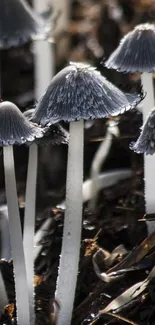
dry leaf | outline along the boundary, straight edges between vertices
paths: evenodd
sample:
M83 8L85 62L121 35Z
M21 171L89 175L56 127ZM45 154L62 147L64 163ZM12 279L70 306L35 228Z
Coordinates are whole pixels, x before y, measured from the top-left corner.
M8 314L11 319L13 317L14 309L14 304L12 303L13 304L6 305L4 308L5 310Z

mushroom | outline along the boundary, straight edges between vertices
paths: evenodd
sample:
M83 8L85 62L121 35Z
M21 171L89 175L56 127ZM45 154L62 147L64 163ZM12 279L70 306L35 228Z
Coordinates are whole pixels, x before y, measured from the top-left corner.
M106 67L115 69L121 72L130 73L141 72L141 80L143 88L147 95L146 96L143 105L143 121L145 121L150 111L154 106L154 94L152 74L155 70L155 26L147 23L148 24L144 24L136 26L134 30L130 32L121 40L120 44L117 49L113 52L105 64ZM153 157L148 156L144 155L144 168L145 190L146 213L155 213L155 202L154 198L155 186L152 181L152 178L155 178L155 171L154 167L155 163L155 156Z
M45 39L50 28L49 21L45 24L44 20L40 18L24 0L0 0L0 49L5 49L16 46L19 46L27 42L32 39ZM31 157L30 163L34 171L32 181L32 183L34 179L34 187L36 186L35 175L37 172L35 164L35 159L33 159L37 154L37 148L34 144L30 149L30 153L29 160ZM28 284L31 280L32 288L29 287L30 293L30 297L33 290L33 277L30 281L28 273ZM30 302L30 310L32 315L34 315L33 303ZM34 197L33 207L35 203L35 194L30 200L30 203ZM27 252L27 244L24 240L24 246ZM26 233L27 227L24 233ZM28 172L29 175L29 169ZM31 230L34 231L34 229ZM31 250L32 250L32 245Z
M27 121L27 120L17 107L17 106L10 102L0 102L0 146L3 147L5 182L7 203L8 207L9 223L10 233L10 237L15 277L16 303L17 301L17 313L18 321L19 325L27 325L30 323L29 300L27 280L26 273L24 253L23 248L22 236L19 211L16 185L14 165L13 149L13 145L20 145L26 143L27 141L31 142L35 140L35 138L39 138L43 136L43 131L38 127Z
M34 267L33 249L34 245L35 216L36 190L37 175L38 159L38 150L37 143L33 143L29 151L28 169L27 173L26 190L25 207L24 230L24 250L25 254L27 275L29 284L30 304L30 313L33 319L33 324L35 323L34 314L34 291L33 287ZM44 39L40 39L39 41L33 43L34 61L34 68L35 90L35 99L38 100L50 81L53 75L53 56L51 44ZM48 5L47 0L34 0L32 2L35 12L39 15L46 11L47 12ZM50 30L51 24L51 19L47 18L46 19L48 23L47 26ZM45 140L47 142L47 135Z
M40 17L36 15L28 4L23 0L1 0L0 3L0 48L5 49L7 48L21 45L34 38L39 37L45 37L45 33L49 26L45 26L44 21Z
M155 108L153 108L150 112L144 124L141 129L141 133L139 137L135 143L133 142L131 143L130 148L131 149L135 151L137 153L144 153L147 155L151 155L155 153Z
M81 237L82 215L82 193L83 171L83 150L84 128L84 120L101 118L122 113L138 103L140 99L133 99L131 104L123 93L109 82L94 68L88 65L79 63L72 63L58 73L52 80L46 91L37 106L32 121L44 126L56 123L60 121L66 121L70 123L70 132L67 169L66 200L66 205L64 225L62 246L56 292L55 296L61 305L58 324L70 324L72 313L76 284L77 279Z
M0 0L0 49L7 49L11 47L16 47L22 45L27 42L33 39L44 39L46 38L50 28L49 23L45 23L43 19L38 16L27 3L23 0Z
M61 143L68 144L68 132L62 127L58 124L44 128L44 137L36 139L34 143L30 146L29 151L28 167L27 176L26 187L25 204L24 227L24 232L23 239L25 258L28 285L29 291L30 307L30 311L31 319L33 319L34 324L34 291L33 287L34 269L34 254L33 250L34 244L35 219L36 192L37 173L38 159L38 150L37 145L42 146L49 144L57 145ZM30 109L23 113L28 120L32 119L34 113L34 109Z

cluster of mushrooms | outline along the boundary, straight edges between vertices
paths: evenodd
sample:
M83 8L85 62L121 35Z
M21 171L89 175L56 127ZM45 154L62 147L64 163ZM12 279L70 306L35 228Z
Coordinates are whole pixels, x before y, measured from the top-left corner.
M121 114L130 109L136 107L143 98L142 94L125 94L103 77L95 68L85 64L72 62L55 76L54 76L46 91L38 102L34 111L22 114L14 103L1 101L0 106L0 144L3 148L5 180L6 195L8 208L11 245L15 278L17 318L18 325L30 325L35 324L33 280L34 273L33 266L33 255L29 254L33 249L35 218L35 201L37 166L37 147L43 145L48 141L54 141L55 131L60 135L60 142L68 142L68 133L58 124L62 121L69 122L69 137L66 192L64 227L63 233L62 248L55 297L60 305L60 310L57 325L69 325L71 321L78 269L82 222L82 197L84 121L90 119L98 119ZM148 77L148 72L153 72L155 68L154 56L155 52L155 27L147 24L138 27L121 41L119 48L115 51L106 63L106 67L116 69L123 72L141 72L143 85L147 92L144 102L146 108L151 109L155 103L148 100L152 81ZM31 39L45 35L48 29L46 24L40 17L36 16L23 0L0 0L0 48L7 48L21 44ZM24 230L23 240L21 229L14 166L13 145L29 145L29 157L26 190ZM140 137L132 148L138 152L154 153L154 119L155 113L153 109L144 126ZM150 81L149 89L145 88Z
M155 151L155 147L154 118L155 114L154 103L154 90L153 79L152 75L155 71L155 25L148 23L136 26L133 31L129 32L121 41L118 47L111 55L107 61L106 60L105 66L110 69L115 69L118 71L125 73L141 73L141 81L144 91L146 95L143 104L143 110L142 110L144 125L143 125L141 134L136 143L131 144L131 149L138 153L144 153L144 171L145 189L145 193L146 213L151 214L155 212L155 203L154 196L155 186L152 180L155 176L155 171L154 167L155 163L155 156L151 157L151 156Z

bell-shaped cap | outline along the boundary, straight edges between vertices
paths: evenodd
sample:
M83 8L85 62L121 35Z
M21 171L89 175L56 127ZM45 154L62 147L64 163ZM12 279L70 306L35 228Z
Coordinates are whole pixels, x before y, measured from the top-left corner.
M20 145L27 142L32 142L37 138L41 138L44 134L42 129L27 120L15 104L12 103L7 101L5 101L0 103L0 146L4 146L13 145L15 144Z
M19 46L34 38L43 38L46 28L43 20L35 14L28 4L23 0L0 0L0 48L5 49L10 47Z
M137 153L143 153L152 155L155 151L155 108L153 108L150 112L150 113L141 129L142 130L140 135L136 142L135 143L131 143L130 148L131 149L135 151Z
M58 123L53 125L45 127L44 130L44 137L37 139L36 142L39 145L45 145L50 144L55 145L64 144L68 144L69 140L69 133ZM34 108L33 108L24 112L24 116L30 120L30 122L33 117L34 112Z
M134 30L125 35L117 49L113 52L107 61L106 60L105 66L110 69L115 69L121 72L130 73L134 73L138 72L141 73L146 72L150 72L150 73L155 71L155 26L147 23L148 24L142 24L135 27Z
M70 65L59 72L52 80L45 93L38 104L35 111L32 121L43 126L50 124L58 123L60 121L64 121L71 122L71 121L103 118L109 116L114 116L124 112L135 106L140 102L141 98L136 96L132 96L130 101L120 90L107 80L97 71L91 66L79 63L71 63Z

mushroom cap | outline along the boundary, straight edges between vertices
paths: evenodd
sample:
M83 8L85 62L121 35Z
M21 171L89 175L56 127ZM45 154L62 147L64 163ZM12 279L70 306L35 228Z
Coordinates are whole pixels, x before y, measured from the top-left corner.
M133 141L130 145L130 149L131 149L137 153L143 153L152 155L155 151L155 108L153 108L147 118L141 129L142 130L140 135L136 142L134 143Z
M148 24L142 24L135 27L134 30L125 35L121 41L117 49L113 52L109 58L105 63L105 66L110 69L115 69L121 72L130 73L140 72L141 73L146 72L150 72L150 73L155 71L155 25L146 23Z
M43 130L27 120L15 104L14 104L10 102L6 101L0 103L0 146L5 146L17 144L19 145L27 142L31 142L35 140L35 138L39 138L43 136Z
M58 123L53 125L45 127L44 130L44 137L41 138L36 140L36 143L39 145L45 145L50 144L55 145L64 144L68 144L69 140L69 133ZM33 115L35 110L33 107L32 109L28 109L28 110L24 112L24 116L30 120L30 122L33 117Z
M137 95L129 99L120 90L107 80L93 67L79 63L71 63L70 65L59 72L52 80L45 93L37 105L32 121L43 126L56 123L63 121L71 122L71 121L103 118L109 116L114 116L124 112L137 105L141 99L137 98Z
M34 38L39 37L43 37L45 30L44 21L36 15L26 3L22 0L0 0L0 48L3 49L7 49L7 48L21 45Z

